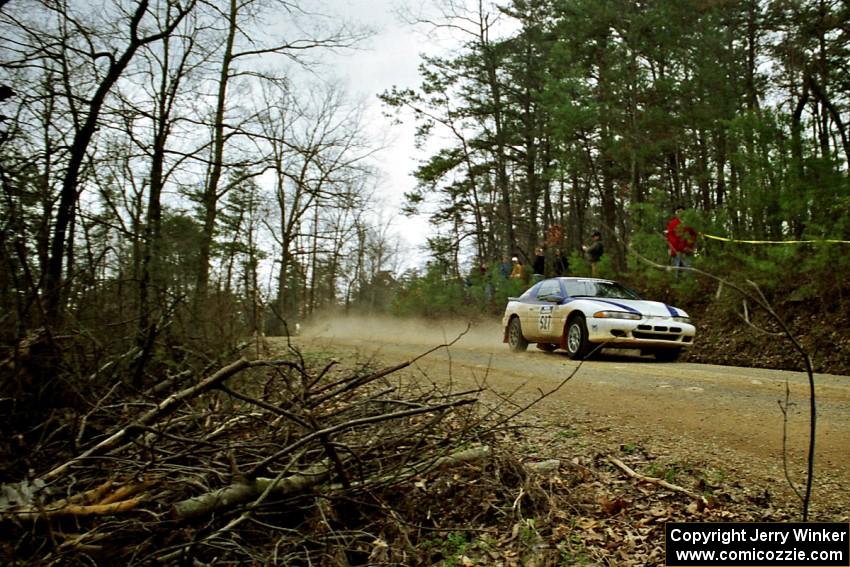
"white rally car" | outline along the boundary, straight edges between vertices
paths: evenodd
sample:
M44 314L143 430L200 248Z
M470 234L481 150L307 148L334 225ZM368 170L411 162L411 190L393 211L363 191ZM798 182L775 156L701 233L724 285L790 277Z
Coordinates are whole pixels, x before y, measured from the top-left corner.
M525 351L530 343L535 343L543 350L565 349L571 359L585 359L600 348L617 348L640 349L643 354L653 354L658 361L675 361L683 349L693 343L695 330L686 312L660 302L643 300L633 291L614 281L593 278L560 277L541 280L517 298L509 298L503 319L504 340L515 353Z

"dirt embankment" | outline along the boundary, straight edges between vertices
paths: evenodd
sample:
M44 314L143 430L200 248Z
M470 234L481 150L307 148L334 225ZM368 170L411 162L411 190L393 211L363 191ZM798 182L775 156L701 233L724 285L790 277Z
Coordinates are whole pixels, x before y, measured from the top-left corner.
M742 303L740 316L732 315L719 309L712 301L687 308L697 327L698 335L695 343L682 360L701 363L789 370L804 370L803 361L800 353L779 327L762 312L750 313L752 326L744 321ZM841 322L850 321L850 304L842 302L827 312L819 304L790 301L775 307L776 312L782 317L790 331L809 355L815 372L850 376L850 326ZM778 334L768 334L759 328L769 330Z

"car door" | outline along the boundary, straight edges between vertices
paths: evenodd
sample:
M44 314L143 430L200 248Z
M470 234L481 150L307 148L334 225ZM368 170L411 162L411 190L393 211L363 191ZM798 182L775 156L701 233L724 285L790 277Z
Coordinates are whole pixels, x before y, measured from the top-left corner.
M535 342L537 335L537 322L539 311L539 303L536 298L540 283L525 291L520 298L516 314L520 317L521 325L525 339L531 342Z
M552 279L541 282L536 295L536 303L535 324L534 329L536 338L540 342L555 342L553 338L558 333L554 322L556 315L557 306L563 298L560 284L558 280Z

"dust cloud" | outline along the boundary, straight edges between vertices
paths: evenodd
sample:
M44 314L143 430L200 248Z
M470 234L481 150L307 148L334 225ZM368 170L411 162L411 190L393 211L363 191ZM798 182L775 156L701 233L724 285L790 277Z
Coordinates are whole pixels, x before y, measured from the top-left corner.
M385 316L342 316L335 314L317 318L301 327L301 336L308 339L315 339L372 341L377 344L410 344L434 346L450 342L469 329L453 346L463 348L490 350L507 347L503 344L503 333L499 319L471 322L458 319L454 320L432 320L408 318L397 318Z

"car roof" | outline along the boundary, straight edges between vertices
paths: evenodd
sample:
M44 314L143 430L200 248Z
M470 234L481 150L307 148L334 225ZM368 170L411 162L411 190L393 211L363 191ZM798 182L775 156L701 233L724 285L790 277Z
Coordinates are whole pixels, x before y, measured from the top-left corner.
M544 283L548 281L579 282L595 282L622 285L613 280L598 278L588 277L560 276L556 277L546 278L539 281L528 287L522 294L522 297L530 293L534 290L538 288Z
M596 282L617 285L615 286L626 287L616 281L608 279L589 277L563 276L559 276L557 277L545 278L528 287L521 295L513 297L509 297L509 300L517 300L531 297L540 287L544 283L548 281L577 282Z
M618 283L613 280L601 278L589 277L559 276L561 277L546 278L554 280L575 281L589 281L609 283Z

